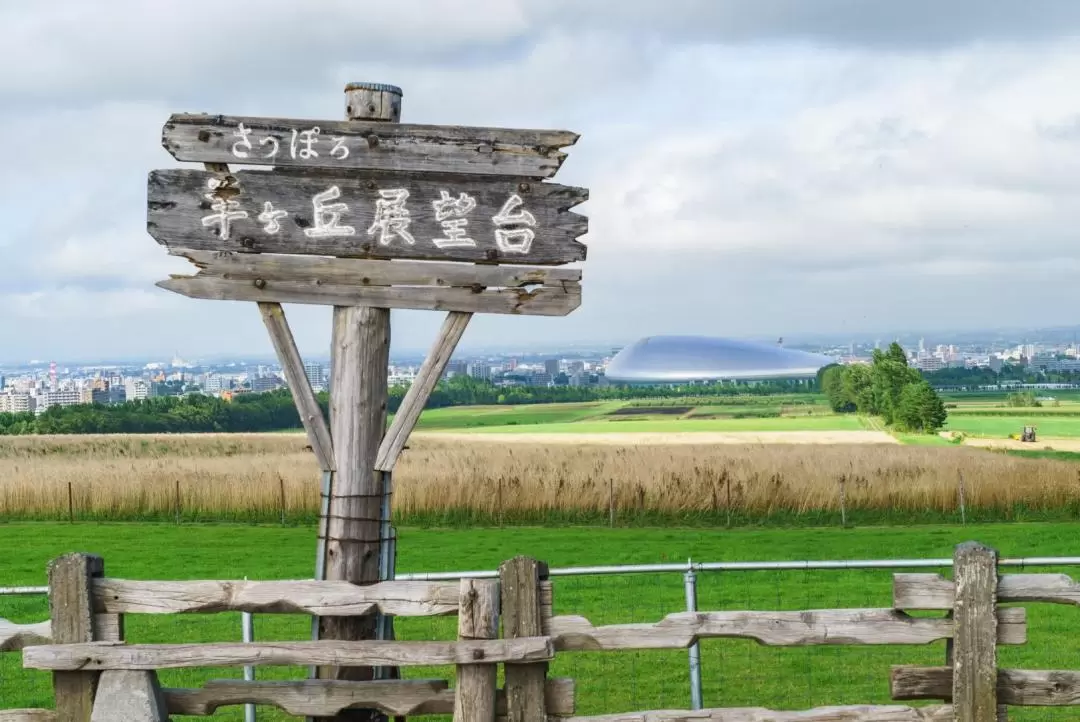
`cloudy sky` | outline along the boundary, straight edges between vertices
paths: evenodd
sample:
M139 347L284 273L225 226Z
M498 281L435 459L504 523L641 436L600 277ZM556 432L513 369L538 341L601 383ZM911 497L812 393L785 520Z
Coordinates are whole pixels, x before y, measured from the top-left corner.
M431 0L224 3L208 0L56 0L0 4L0 213L0 360L271 352L253 304L189 300L156 288L153 282L186 268L145 233L146 173L178 165L160 146L161 125L173 111L337 119L343 117L343 84L360 80L400 85L405 122L563 128L582 133L557 179L590 188L591 200L577 209L590 217L583 306L565 319L478 317L462 346L624 342L651 333L781 336L1080 322L1074 286L1080 259L1080 2L1065 0ZM441 319L435 312L394 312L394 349L426 349ZM301 350L322 355L329 346L329 310L289 307Z

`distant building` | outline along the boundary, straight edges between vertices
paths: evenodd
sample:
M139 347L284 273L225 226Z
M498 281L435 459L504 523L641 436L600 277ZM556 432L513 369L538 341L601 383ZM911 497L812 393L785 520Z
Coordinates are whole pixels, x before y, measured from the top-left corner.
M9 392L0 394L0 413L27 413L35 410L36 406L36 399L28 393Z
M451 360L447 365L444 375L445 378L451 378L455 376L463 376L467 374L468 366L465 361L459 360Z
M544 363L544 369L545 373L551 376L557 376L560 372L560 359L547 359Z
M492 371L491 366L485 363L471 363L467 365L466 372L469 377L481 380L490 380L492 376Z
M312 362L305 362L304 367L305 374L310 384L315 391L325 390L328 385L327 375L325 367L318 363Z
M259 393L272 391L282 387L283 383L279 377L272 375L266 375L264 376L258 376L252 379L251 384L252 391Z
M54 406L73 406L83 403L81 392L75 389L63 389L61 390L49 391L39 397L36 410L43 411Z
M127 401L145 400L151 396L151 388L149 383L142 379L136 378L127 378L124 383L125 397Z
M918 360L915 365L920 371L929 372L938 371L947 367L947 363L943 359L933 356L929 356Z

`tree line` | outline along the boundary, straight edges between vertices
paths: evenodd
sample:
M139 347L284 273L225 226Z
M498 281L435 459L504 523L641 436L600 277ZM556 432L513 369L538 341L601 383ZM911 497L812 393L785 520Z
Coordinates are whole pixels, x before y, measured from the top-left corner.
M1050 371L1030 366L1005 363L998 372L986 367L964 368L946 368L923 373L934 388L949 387L974 388L981 386L988 386L1011 383L1080 383L1080 371L1065 370L1059 371Z
M264 393L235 395L231 401L203 394L157 397L114 405L91 404L49 408L42 413L0 413L0 435L122 433L258 432L301 428L300 419L287 388ZM464 377L455 377L439 382L425 408L475 405L514 405L611 400L678 398L691 395L704 396L768 395L809 390L806 384L782 381L754 384L701 384L670 386L632 386L544 387L520 386L500 387L486 381ZM393 413L398 409L408 386L394 386L389 389L388 410ZM328 413L328 393L316 394L324 413Z
M935 432L945 425L947 414L944 404L933 387L918 370L909 366L906 354L900 345L894 341L885 352L875 348L870 364L832 365L825 368L818 375L820 387L834 411L842 413L859 413L881 417L887 425L903 431Z

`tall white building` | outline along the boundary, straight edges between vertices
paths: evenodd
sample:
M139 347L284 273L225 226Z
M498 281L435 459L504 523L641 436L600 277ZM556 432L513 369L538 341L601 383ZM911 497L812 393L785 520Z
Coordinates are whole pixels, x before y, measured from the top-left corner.
M327 381L325 368L321 364L314 362L305 362L304 367L305 374L313 389L317 391L326 389L327 385Z
M25 413L35 410L35 398L28 393L12 392L0 393L0 413Z
M126 378L124 382L126 398L127 401L133 401L146 399L150 397L150 386L145 380L136 378Z

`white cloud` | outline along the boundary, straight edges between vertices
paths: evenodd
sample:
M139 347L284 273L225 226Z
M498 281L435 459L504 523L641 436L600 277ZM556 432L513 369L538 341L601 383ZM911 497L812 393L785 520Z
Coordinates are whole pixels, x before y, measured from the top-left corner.
M965 0L943 9L935 36L918 36L925 0L905 5L826 0L813 5L772 2L563 3L406 0L372 7L343 0L299 5L276 0L251 8L190 0L181 12L164 12L163 4L113 0L107 13L74 1L0 8L0 128L7 172L0 176L0 346L16 355L41 355L43 346L81 356L124 347L198 352L270 347L248 305L186 300L153 287L154 282L188 265L167 255L145 232L146 172L176 165L160 145L161 126L171 112L198 111L304 117L341 117L341 85L350 79L392 82L404 86L404 118L412 122L561 127L582 133L558 180L590 187L584 305L566 319L477 318L464 340L474 345L542 338L605 341L665 330L738 333L933 324L943 319L928 298L964 300L948 318L991 325L1002 319L1001 288L1024 289L1032 302L1065 314L1060 285L1080 262L1074 237L1080 216L1080 103L1071 89L1080 71L1079 4L1046 4L1039 20L1018 19L1014 4L983 2L984 13L964 25ZM395 345L425 349L438 323L438 314L396 314ZM329 324L324 309L299 309L305 347L324 350Z

